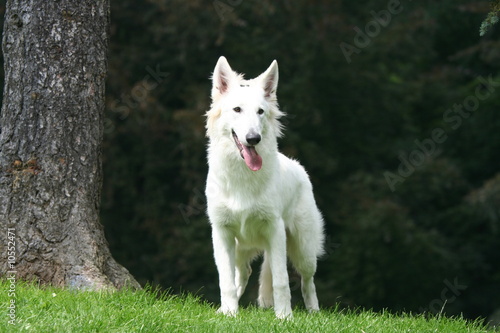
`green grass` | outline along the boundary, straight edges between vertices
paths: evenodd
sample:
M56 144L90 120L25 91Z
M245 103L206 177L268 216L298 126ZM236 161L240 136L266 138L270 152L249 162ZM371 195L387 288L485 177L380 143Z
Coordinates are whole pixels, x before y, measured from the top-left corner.
M51 288L40 288L34 285L18 282L15 286L16 321L14 326L8 323L7 308L11 298L8 293L10 284L1 279L2 292L0 298L4 313L0 327L0 332L127 332L259 332L354 332L358 333L393 332L452 332L456 333L469 332L491 332L480 321L472 322L459 318L434 317L428 318L406 314L377 313L370 311L342 311L334 309L326 309L314 314L308 314L305 310L295 309L293 320L276 320L272 310L264 310L253 307L243 308L235 318L217 314L215 306L191 295L180 296L160 295L149 290L109 292L80 292Z

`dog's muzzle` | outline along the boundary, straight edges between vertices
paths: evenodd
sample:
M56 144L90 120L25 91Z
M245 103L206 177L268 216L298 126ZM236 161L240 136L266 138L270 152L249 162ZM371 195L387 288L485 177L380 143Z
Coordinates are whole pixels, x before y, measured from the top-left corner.
M242 158L243 158L248 168L253 171L257 171L261 169L262 165L262 160L261 156L257 152L255 147L261 140L261 135L253 132L249 132L245 137L250 146L245 145L241 143L233 129L232 134L233 138Z

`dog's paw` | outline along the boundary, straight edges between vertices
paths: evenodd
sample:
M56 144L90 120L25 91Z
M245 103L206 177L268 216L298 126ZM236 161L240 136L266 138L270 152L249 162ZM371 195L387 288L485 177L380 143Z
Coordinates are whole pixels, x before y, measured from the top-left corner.
M307 311L310 313L318 313L320 311L319 307L309 307L311 308L307 308Z
M274 306L274 302L272 297L267 299L262 297L258 297L258 303L259 307L264 308L270 308Z
M221 306L217 311L217 313L223 314L230 317L236 317L238 310L237 308L233 309L232 309L228 307Z
M281 320L291 320L293 319L293 315L291 311L282 311L280 312L276 311L275 313L277 318Z

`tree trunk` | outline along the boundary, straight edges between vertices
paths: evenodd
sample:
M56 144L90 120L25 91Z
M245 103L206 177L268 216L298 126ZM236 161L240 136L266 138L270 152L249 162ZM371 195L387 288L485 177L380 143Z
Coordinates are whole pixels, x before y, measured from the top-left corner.
M34 279L47 284L87 289L129 286L140 287L127 270L115 262L110 253L99 218L100 193L102 184L101 157L102 127L104 107L105 78L107 69L106 56L108 40L109 0L7 0L3 41L5 84L0 123L0 194L1 252L2 260L1 275L15 274L18 279ZM7 257L7 246L15 243L17 248L14 256Z

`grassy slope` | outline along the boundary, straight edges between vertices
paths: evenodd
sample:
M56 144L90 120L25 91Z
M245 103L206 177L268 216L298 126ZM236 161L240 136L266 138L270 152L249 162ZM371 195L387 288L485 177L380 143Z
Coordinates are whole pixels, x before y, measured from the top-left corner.
M298 309L294 311L294 319L286 321L277 320L271 310L262 310L254 307L242 309L236 318L229 318L215 313L215 307L192 296L168 296L158 297L151 291L91 292L79 292L50 288L43 289L17 282L16 287L16 326L8 325L7 305L10 300L8 293L9 286L3 279L0 283L2 290L0 302L5 310L0 326L0 332L153 332L285 332L354 332L358 333L391 332L489 332L479 322L473 323L457 318L436 318L426 319L420 316L396 315L366 311L356 313L348 311L323 310L315 314L309 314L303 310Z

